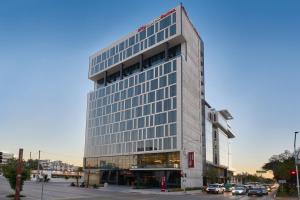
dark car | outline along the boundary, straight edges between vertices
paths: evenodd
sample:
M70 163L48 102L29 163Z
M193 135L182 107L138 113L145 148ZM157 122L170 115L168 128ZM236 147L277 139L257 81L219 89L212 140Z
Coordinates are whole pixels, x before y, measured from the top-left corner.
M248 194L248 196L254 196L252 195L259 196L263 196L263 192L261 188L257 187L252 187L254 188L249 189Z
M261 188L263 195L268 195L268 191L266 187L264 186L259 187Z

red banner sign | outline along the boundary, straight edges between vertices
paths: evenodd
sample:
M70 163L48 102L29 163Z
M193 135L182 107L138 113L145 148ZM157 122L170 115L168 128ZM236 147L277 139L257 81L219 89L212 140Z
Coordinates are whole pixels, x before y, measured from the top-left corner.
M167 177L163 176L161 178L161 192L166 192L166 178Z
M188 152L188 167L190 168L194 168L194 152Z

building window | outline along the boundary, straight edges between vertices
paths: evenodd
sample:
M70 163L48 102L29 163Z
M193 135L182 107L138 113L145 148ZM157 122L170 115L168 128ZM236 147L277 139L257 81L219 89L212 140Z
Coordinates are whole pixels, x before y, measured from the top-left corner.
M171 87L170 85L170 97L176 96L176 85L172 85Z
M172 22L175 23L176 23L176 13L173 13L172 16Z
M140 39L140 41L146 38L146 30L144 30L139 33Z
M143 151L144 151L144 141L138 141L137 146L137 150L138 152Z
M147 37L152 36L150 35L154 34L154 25L153 25L147 28Z
M175 83L176 83L176 73L175 72L173 73L168 75L168 84L171 85Z
M129 46L132 46L135 42L135 36L133 36L129 38Z
M115 52L115 47L114 47L110 49L110 56L114 56Z
M138 121L138 128L143 128L144 126L145 118L141 117L143 118L139 118Z
M156 111L157 113L162 112L162 102L160 101L161 102L157 102L156 105Z
M164 89L160 89L156 91L156 100L160 100L164 98Z
M165 28L171 24L171 15L170 15L166 17L160 21L160 30L164 29Z
M135 44L137 45L134 45L134 51L133 49L134 52L132 53L137 54L135 53L139 52L139 44Z
M167 111L171 109L171 99L168 99L164 100L164 111Z
M168 121L169 123L174 122L176 122L176 111L171 111L169 112L168 113Z
M170 124L170 136L172 136L176 135L176 123L172 123L174 124Z
M132 47L131 47L127 49L127 57L130 57L132 54Z
M144 116L147 115L151 114L150 113L150 104L146 104L148 105L144 105Z
M171 26L170 29L170 36L177 34L176 33L176 24L175 24Z
M149 47L155 44L155 35L152 36L148 39L149 45L148 44Z
M156 114L155 117L155 125L165 124L166 122L166 113L159 113L161 114Z
M157 33L157 42L159 42L163 40L164 40L164 31L161 31Z
M146 151L152 151L153 149L153 140L146 140Z
M168 138L164 138L164 142L163 140L164 145L162 146L164 146L164 150L171 149L171 138L170 137Z
M167 83L167 79L166 76L162 76L164 77L160 77L159 80L160 84L160 88L165 87Z
M170 73L171 71L171 62L167 62L169 63L164 64L164 74Z
M156 129L156 137L163 137L164 135L164 126L157 126Z
M150 127L152 128L147 128L147 138L150 139L150 138L154 138L154 131L155 133L154 129L155 131L154 127Z
M154 74L153 69L151 71L150 69L147 73L147 80L149 80L153 78Z
M158 79L155 79L151 81L151 90L154 90L158 88Z

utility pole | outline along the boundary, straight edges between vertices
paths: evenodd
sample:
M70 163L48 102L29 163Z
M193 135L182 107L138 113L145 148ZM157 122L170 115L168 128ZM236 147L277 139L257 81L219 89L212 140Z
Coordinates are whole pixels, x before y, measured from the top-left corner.
M15 200L20 200L20 189L21 179L22 169L23 153L23 149L19 149L19 156L17 165L17 169L16 172L17 170L16 180L15 195Z
M39 179L40 171L40 151L39 149L38 158L38 164L37 169L38 173L38 177Z
M297 185L298 199L300 199L299 183L298 168L297 161L298 153L296 151L296 137L297 133L298 133L300 132L296 131L294 133L294 151L295 165L296 171Z
M31 159L31 151L30 153L30 161Z

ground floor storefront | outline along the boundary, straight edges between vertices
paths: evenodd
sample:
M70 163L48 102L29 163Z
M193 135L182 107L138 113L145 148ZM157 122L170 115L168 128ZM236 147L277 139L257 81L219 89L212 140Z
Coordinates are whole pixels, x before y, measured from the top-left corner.
M181 170L101 170L97 171L93 170L94 171L87 172L85 176L85 180L89 182L89 185L97 185L107 183L109 184L124 185L135 187L147 188L160 187L161 182L163 177L165 177L167 188L177 188L181 186Z
M176 187L180 187L181 183L180 154L179 152L163 152L165 153L127 155L115 156L111 156L92 158L85 158L84 164L85 172L85 180L88 180L90 184L104 184L104 183L120 185L127 185L135 187L160 187L161 180L164 177L166 181L167 187L171 188Z

